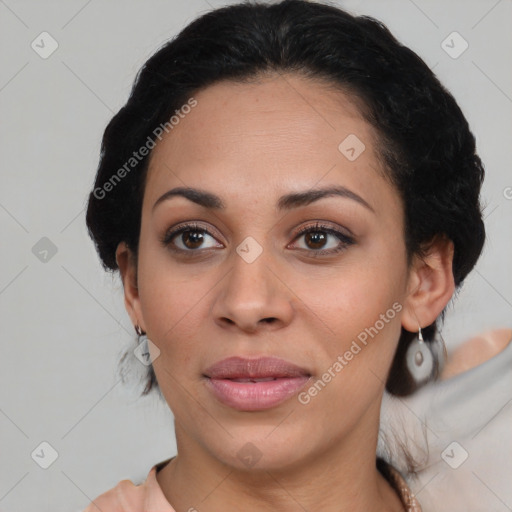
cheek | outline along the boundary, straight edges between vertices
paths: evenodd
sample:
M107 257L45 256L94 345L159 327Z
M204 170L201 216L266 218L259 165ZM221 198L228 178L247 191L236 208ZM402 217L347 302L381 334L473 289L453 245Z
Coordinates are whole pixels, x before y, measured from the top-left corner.
M148 334L152 336L156 342L164 342L166 338L172 336L176 330L186 328L194 317L194 311L204 294L205 276L195 276L187 269L173 262L171 253L163 248L148 222L143 222L139 247L138 272L138 288L140 300L140 305Z
M157 340L165 343L179 334L179 338L185 342L198 332L197 328L203 319L201 313L204 302L208 300L208 289L212 288L206 275L199 279L189 278L185 281L174 277L175 273L165 272L158 272L156 267L140 273L139 290L142 311L148 332Z
M360 416L367 407L381 396L398 342L401 327L400 314L402 308L400 290L388 269L387 277L379 276L387 266L369 268L363 265L357 271L353 268L351 272L329 281L329 291L316 294L308 305L329 328L329 336L317 336L315 342L317 350L314 355L318 363L319 374L314 377L326 383L325 387L316 380L305 390L304 401L308 401L307 409L313 417L328 414L334 423L349 428L351 422Z
M321 372L330 370L336 375L324 396L328 400L342 401L346 407L356 407L355 399L365 404L380 392L385 383L401 331L401 314L406 278L406 258L399 252L381 245L373 252L367 251L365 257L355 257L351 262L331 275L329 279L317 280L297 280L297 286L302 286L298 296L308 297L307 305L312 319L321 318L321 323L315 323L323 328L324 336L317 336L317 347L316 358L321 357Z
M197 367L199 363L198 357L201 353L201 358L208 357L209 344L204 342L206 337L203 332L208 313L208 306L211 302L211 296L221 276L213 271L203 270L202 272L192 271L190 266L185 267L175 263L165 251L148 251L139 258L139 270L138 281L141 309L148 336L160 349L160 356L154 363L156 375L165 379L164 368L170 370L174 374Z
M384 250L375 251L376 256L358 254L329 274L312 274L307 278L296 278L291 286L304 301L313 313L320 318L332 335L339 335L341 339L346 341L375 324L382 314L392 323L399 320L396 309L402 309L397 306L393 310L393 304L402 302L405 283L406 262L398 254L386 255Z

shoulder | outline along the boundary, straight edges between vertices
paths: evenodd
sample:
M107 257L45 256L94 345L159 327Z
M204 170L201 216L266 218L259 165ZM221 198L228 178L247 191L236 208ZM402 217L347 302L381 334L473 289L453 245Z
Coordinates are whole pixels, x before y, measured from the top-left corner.
M121 481L113 488L107 491L96 498L91 503L83 512L175 512L173 508L167 500L160 486L156 477L157 472L167 464L172 458L166 460L154 465L150 470L145 481L139 485L135 485L132 481L126 479Z
M96 512L99 510L106 512L140 512L143 508L145 497L145 492L144 485L134 485L132 481L128 480L121 480L116 486L102 494L92 501L90 505L83 512Z
M456 511L475 510L476 502L481 507L477 510L494 510L496 495L505 503L512 500L512 490L504 470L510 463L512 444L510 429L512 418L512 409L505 406L510 403L512 384L512 328L490 330L469 339L450 354L440 381L435 381L426 385L415 394L402 400L405 430L396 429L398 442L408 448L407 454L397 451L395 457L412 491L418 494L424 510L451 510ZM492 485L493 493L482 492L482 486L478 482L479 475ZM409 472L407 456L413 457L418 465L415 473Z
M512 329L505 328L487 331L472 338L465 342L450 354L441 375L441 380L446 380L473 368L481 364L498 355L510 345L512 341Z

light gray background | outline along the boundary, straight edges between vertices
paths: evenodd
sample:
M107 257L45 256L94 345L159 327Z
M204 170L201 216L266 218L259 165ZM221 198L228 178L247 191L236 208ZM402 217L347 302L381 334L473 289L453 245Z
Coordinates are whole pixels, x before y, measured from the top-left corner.
M152 465L176 453L171 415L166 405L153 398L137 399L138 388L121 385L116 364L125 347L133 342L133 330L123 306L120 282L103 272L85 229L84 206L98 163L100 138L108 120L125 103L136 71L157 48L199 14L226 3L214 0L86 1L0 0L0 116L1 163L0 216L3 243L0 253L0 325L2 330L0 368L0 511L51 512L81 510L98 495L125 478L141 482ZM454 94L471 124L487 173L483 194L488 235L485 251L450 312L442 335L451 349L469 336L492 327L512 327L512 188L511 156L512 128L512 34L510 27L512 4L511 0L434 0L350 1L339 3L356 13L372 15L384 21L398 38L422 56ZM48 59L42 59L30 46L43 30L49 32L60 46ZM457 60L449 56L440 44L452 31L458 31L470 46ZM46 470L39 467L30 455L45 440L58 452L58 459ZM58 252L44 263L31 250L42 237L50 238Z

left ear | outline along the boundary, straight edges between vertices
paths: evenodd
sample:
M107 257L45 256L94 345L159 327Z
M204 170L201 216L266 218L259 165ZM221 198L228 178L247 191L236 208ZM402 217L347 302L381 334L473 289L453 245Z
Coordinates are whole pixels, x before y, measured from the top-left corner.
M412 332L417 332L419 327L424 327L432 324L445 307L453 295L455 288L452 266L454 250L453 242L444 236L437 236L429 246L426 255L422 256L415 255L411 266L408 283L408 293L404 302L402 318L402 325L405 330Z

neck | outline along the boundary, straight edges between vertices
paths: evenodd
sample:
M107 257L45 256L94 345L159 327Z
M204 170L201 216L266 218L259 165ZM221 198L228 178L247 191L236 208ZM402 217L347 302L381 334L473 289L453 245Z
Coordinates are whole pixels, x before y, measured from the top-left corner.
M227 465L212 456L193 441L180 426L176 423L176 436L179 454L157 474L157 480L166 498L177 511L225 512L238 511L242 503L244 510L263 512L295 512L299 510L321 510L325 512L361 511L402 512L403 507L396 493L376 468L376 453L377 433L372 437L362 429L357 429L347 438L323 453L301 459L285 469L266 468L263 464L259 469L241 470Z

